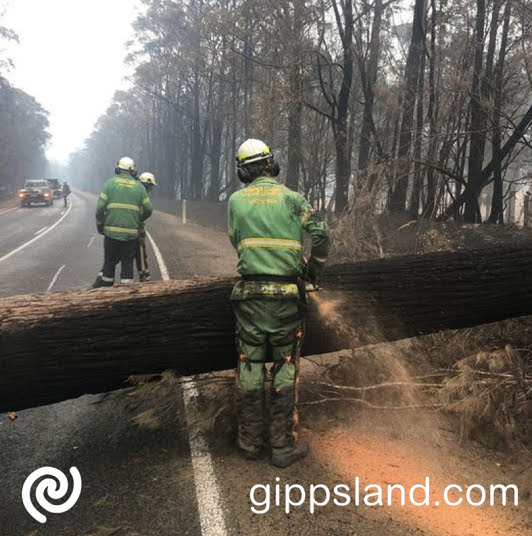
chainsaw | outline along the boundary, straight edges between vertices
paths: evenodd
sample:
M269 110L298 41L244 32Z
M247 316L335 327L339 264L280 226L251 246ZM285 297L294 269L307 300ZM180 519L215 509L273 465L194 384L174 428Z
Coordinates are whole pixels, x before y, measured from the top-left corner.
M316 282L312 282L304 280L305 282L305 290L307 293L311 293L320 291L320 287L318 283ZM303 273L306 273L307 268L308 260L306 256L303 257L304 264Z

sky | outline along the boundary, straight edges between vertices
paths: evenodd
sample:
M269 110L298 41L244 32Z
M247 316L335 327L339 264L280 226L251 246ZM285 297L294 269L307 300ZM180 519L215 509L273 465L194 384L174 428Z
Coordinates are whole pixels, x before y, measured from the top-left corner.
M81 147L84 141L90 134L98 117L104 113L117 89L123 89L130 86L126 78L132 69L123 63L127 52L125 43L133 37L131 25L135 18L140 4L139 0L10 0L1 24L19 35L19 43L10 43L7 49L14 66L5 76L11 83L35 97L49 113L51 139L47 152L48 159L66 163L70 153Z

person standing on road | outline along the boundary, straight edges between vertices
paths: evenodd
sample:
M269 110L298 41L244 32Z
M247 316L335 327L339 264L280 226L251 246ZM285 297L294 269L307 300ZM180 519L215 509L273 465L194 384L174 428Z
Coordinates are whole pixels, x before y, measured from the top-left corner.
M69 186L67 182L66 181L63 183L62 190L62 194L64 202L64 207L66 208L68 204L68 196L70 195L71 191Z
M139 234L136 258L136 264L140 282L147 282L151 280L151 276L148 267L147 255L145 242L146 234L144 223L141 222L139 230ZM154 175L149 172L145 172L140 175L139 180L146 190L148 194L152 191L153 187L157 185Z
M128 284L133 283L133 265L136 254L140 224L150 216L153 210L147 191L136 178L135 162L130 157L124 157L119 160L115 169L115 176L106 182L99 196L96 211L96 223L98 232L105 236L104 243L104 264L101 278L97 279L92 287L109 286L114 285L115 269L117 264L121 263L121 284Z
M315 285L327 259L330 243L329 231L306 200L299 194L278 183L274 177L279 176L279 168L270 149L261 140L249 139L239 147L237 157L238 177L248 186L232 195L229 200L228 213L229 238L238 255L238 271L243 278L234 286L231 297L236 319L238 361L236 392L239 449L246 459L259 459L265 456L264 431L265 409L264 374L266 360L270 354L273 360L270 408L270 443L272 450L271 463L279 467L286 467L306 455L309 447L297 437L297 423L298 377L300 353L304 335L305 279ZM303 230L311 234L312 240L310 259L306 265L303 256Z

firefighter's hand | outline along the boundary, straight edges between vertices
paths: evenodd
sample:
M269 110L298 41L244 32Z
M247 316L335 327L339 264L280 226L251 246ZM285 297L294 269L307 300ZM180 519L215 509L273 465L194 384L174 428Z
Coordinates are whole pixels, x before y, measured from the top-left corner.
M97 231L100 235L104 235L104 224L102 223L98 223L97 221Z
M312 257L311 257L306 265L304 272L304 279L309 282L314 286L318 286L318 280L321 273L323 269L323 263L321 263Z

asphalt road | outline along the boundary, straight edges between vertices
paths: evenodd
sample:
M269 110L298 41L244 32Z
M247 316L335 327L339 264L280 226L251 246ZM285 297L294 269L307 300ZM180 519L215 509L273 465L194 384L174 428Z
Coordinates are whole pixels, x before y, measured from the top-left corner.
M250 512L249 491L254 484L274 483L279 471L264 461L258 463L242 461L231 444L232 430L228 420L216 424L214 436L208 422L211 410L231 401L231 389L198 389L193 385L191 390L175 389L175 416L155 430L138 427L131 420L138 411L115 393L102 396L85 396L58 404L21 411L13 422L5 414L0 417L0 536L171 536L176 535L199 536L319 534L335 524L322 517L316 527L307 513L298 511L287 526L282 509L271 513L267 520ZM93 220L95 196L75 191L66 212L59 202L53 207L18 208L0 213L0 296L89 287L102 263L102 238L95 233ZM173 216L161 213L148 222L148 228L160 248L164 263L173 278L186 277L194 274L217 275L234 272L235 257L224 233L190 225L176 230ZM49 514L37 507L48 519L41 525L26 512L21 499L21 491L27 477L34 471L45 466L57 468L67 474L71 466L78 468L82 479L82 493L75 507L62 514ZM314 461L303 470L297 466L285 470L283 477L292 482L312 483L316 471L327 481L327 469ZM162 277L151 246L148 252L153 279ZM346 536L352 532L333 531L329 533Z
M85 396L71 401L19 412L16 421L10 421L4 414L0 421L0 536L38 535L63 536L96 534L107 528L120 528L122 534L200 534L187 433L171 426L155 433L138 428L131 421L132 414L123 402L116 402L113 397ZM31 208L4 208L0 210L0 298L4 296L90 287L101 266L103 257L103 239L96 232L94 222L95 196L76 191L70 198L69 208L64 209L62 200L56 200L53 207L35 206ZM61 516L49 514L47 523L41 525L29 516L22 505L21 492L24 481L30 473L43 466L53 466L67 472L72 465L78 467L82 476L83 492L76 507ZM148 255L152 262L150 269L154 280L161 279L161 273L148 243ZM174 513L154 523L153 515L160 509Z
M90 287L103 263L103 239L96 231L94 221L95 196L80 192L75 192L70 196L68 208L64 209L62 200L55 200L53 207L36 205L30 208L17 208L0 210L0 297L19 294L62 290ZM155 262L152 267L152 275L154 279L161 279L158 267Z

